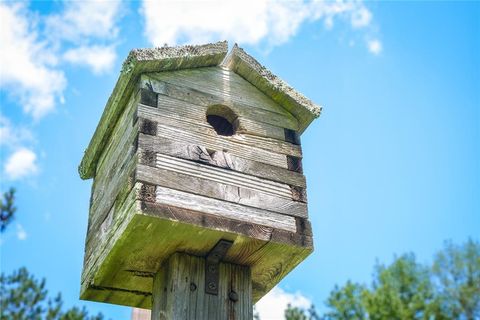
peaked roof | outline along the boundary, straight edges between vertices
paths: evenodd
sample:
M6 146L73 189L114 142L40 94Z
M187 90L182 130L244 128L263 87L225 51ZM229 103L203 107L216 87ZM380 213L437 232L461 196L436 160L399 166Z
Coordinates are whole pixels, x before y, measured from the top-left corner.
M190 45L174 47L165 47L142 49L133 49L124 62L119 77L111 95L108 100L100 121L88 146L79 167L79 174L82 179L88 179L94 176L95 168L102 151L108 141L112 131L138 81L139 77L142 73L170 71L203 67L220 66L233 71L245 79L292 114L299 121L299 132L302 133L314 119L320 115L321 108L272 73L235 44L229 54L227 41L217 42L217 43L194 46Z

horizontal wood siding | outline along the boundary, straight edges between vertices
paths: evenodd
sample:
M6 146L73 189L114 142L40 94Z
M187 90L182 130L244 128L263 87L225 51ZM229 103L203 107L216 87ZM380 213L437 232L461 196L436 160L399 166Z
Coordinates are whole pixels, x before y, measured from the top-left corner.
M235 73L220 67L208 67L198 69L182 70L178 72L169 72L155 73L147 74L151 77L177 86L184 87L208 94L214 97L221 97L222 100L261 109L270 111L285 115L294 118L291 114L244 79Z
M225 142L229 142L232 146L239 145L254 146L270 152L277 153L299 157L302 155L300 146L285 141L264 137L254 136L246 134L237 134L230 136L219 136L206 120L206 114L204 113L202 118L196 120L192 120L178 115L175 110L181 108L177 105L173 104L174 108L168 112L159 108L154 108L142 105L138 106L138 116L147 119L157 122L158 124L172 127L193 133L204 138L213 141L217 141L222 138Z
M171 157L157 154L156 161L152 166L137 164L136 178L140 181L152 184L164 186L217 199L236 203L298 217L307 217L307 207L305 203L294 200L294 195L290 186L219 168L216 168Z
M165 82L145 75L142 80L155 91L159 94L158 100L159 108L168 109L173 103L183 107L179 110L183 115L187 115L193 119L201 115L201 111L205 111L208 106L215 105L225 105L235 112L241 121L244 119L254 121L259 124L264 125L268 127L285 128L296 130L298 125L297 120L287 113L279 113L272 109L264 109L236 102L229 99L230 98L210 94L190 88ZM188 112L188 106L196 105L196 109Z
M280 182L290 185L302 187L306 187L305 178L302 174L283 168L247 159L233 155L229 152L219 151L214 151L203 146L179 141L171 138L140 134L138 143L140 148L152 152L158 153L205 164L239 172L273 181Z
M118 142L113 141L112 143L116 148L109 149L105 160L100 168L94 181L93 188L89 219L89 230L94 227L103 220L106 214L111 207L118 193L130 174L134 170L135 164L134 159L136 147L134 143L138 134L137 124L132 126L131 117L128 117L126 122L121 128L126 130L122 133L120 129L117 135L112 135L113 140L118 140ZM130 116L134 113L129 112Z
M185 191L176 190L163 186L164 183L158 179L155 184L155 202L162 204L185 208L231 219L238 221L247 221L261 225L296 232L296 226L295 218L290 216L240 204L227 201L223 201L218 199ZM148 173L148 167L140 165L137 174L139 181L152 180Z

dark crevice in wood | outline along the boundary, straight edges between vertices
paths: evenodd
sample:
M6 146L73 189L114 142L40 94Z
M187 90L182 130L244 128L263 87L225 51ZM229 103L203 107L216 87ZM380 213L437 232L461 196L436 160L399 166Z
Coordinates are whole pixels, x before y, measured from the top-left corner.
M146 119L141 119L141 122L139 130L142 133L149 135L156 136L157 132L157 123L153 121Z
M103 290L110 291L115 291L129 293L137 295L145 296L146 297L151 296L151 293L142 291L125 289L121 288L110 287L106 286L102 286L92 285L93 284L89 285L89 289L98 290L105 291Z
M152 278L155 276L155 273L153 272L144 271L134 270L123 270L130 273L137 277Z
M148 166L155 167L156 165L156 152L149 150L143 150L141 154L141 163Z
M301 187L289 185L292 193L292 199L295 201L304 202L302 203L307 203L307 200L306 189Z
M312 231L311 224L308 220L304 218L296 217L295 220L296 220L297 232L299 234L310 236L312 236Z
M287 160L288 170L293 171L300 173L303 173L302 160L302 159L298 157L292 156L287 155Z
M141 96L140 97L140 103L145 105L153 107L157 107L158 94L152 90L141 88L143 89L140 89Z
M132 116L132 127L135 126L136 122L137 124L138 118L138 108L136 107L134 112Z
M237 221L227 218L218 217L198 211L156 203L141 201L140 206L142 211L152 215L171 220L195 225L206 228L212 228L212 226L217 226L232 232L245 235L254 238L268 240L270 239L273 228L248 223L241 221Z
M156 200L156 187L157 186L144 183L143 182L139 191L139 195L138 196L140 200L147 202L155 202Z
M285 128L284 131L285 137L285 141L296 145L300 145L301 144L300 139L300 135L294 130Z
M137 152L139 143L139 134L138 132L133 142L132 155L132 156Z

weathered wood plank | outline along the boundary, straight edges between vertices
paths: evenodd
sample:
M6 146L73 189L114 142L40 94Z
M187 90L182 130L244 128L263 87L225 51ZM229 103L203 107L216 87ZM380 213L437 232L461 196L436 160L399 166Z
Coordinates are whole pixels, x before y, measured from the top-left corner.
M114 244L117 239L121 236L134 212L133 208L137 197L137 191L133 188L122 204L113 207L113 213L114 217L113 222L106 231L102 233L98 232L92 234L92 240L86 244L86 250L93 253L85 256L84 266L82 276L82 291L86 289L87 283L89 281L93 281L93 277L97 270L99 264ZM96 250L89 249L91 248Z
M167 112L163 112L163 110L142 105L138 105L138 117L154 121L161 125L169 126L179 130L188 131L188 133L193 133L206 139L215 140L222 140L228 143L238 145L244 145L257 147L275 153L280 153L297 157L301 157L302 155L300 146L287 142L270 138L257 136L253 136L245 134L237 134L230 136L219 136L206 120L205 114L201 121L194 121L176 115L174 110ZM181 107L179 106L174 106L174 109Z
M104 190L110 182L117 171L117 169L127 160L126 153L127 149L131 146L136 133L138 132L138 127L134 125L132 120L136 111L139 98L138 92L134 92L131 97L127 106L124 110L115 126L110 137L108 147L104 150L99 159L97 164L95 178L93 183L94 191L92 201L97 201L97 197L104 195Z
M174 139L181 142L205 146L208 149L216 151L224 151L232 153L234 155L247 159L273 165L284 168L288 167L286 155L272 152L263 149L234 142L235 141L229 141L220 137L211 137L207 135L201 135L180 129L159 124L157 127L157 135L170 139Z
M307 218L307 207L305 203L292 200L292 198L287 198L246 187L231 184L221 183L212 179L212 174L209 179L207 175L200 177L188 174L173 171L174 166L170 166L168 169L162 168L154 168L144 165L138 164L136 174L138 181L191 193L215 199L226 201L232 204L238 204L260 209L267 210L264 215L268 214L268 210L272 213L280 213L286 215ZM248 221L248 218L244 216L244 221Z
M182 191L171 189L167 187L156 185L156 202L161 204L194 210L203 212L207 214L228 218L238 221L248 221L252 223L265 226L289 231L296 232L296 223L294 218L290 216L255 208L203 196ZM138 171L136 177L143 182L142 171Z
M254 239L266 241L271 241L293 246L306 247L312 247L313 245L311 234L304 234L303 230L298 229L298 222L297 225L297 232L293 232L267 227L249 222L242 222L218 216L210 215L200 211L196 211L189 209L166 205L161 203L141 201L140 206L141 210L146 214L168 220L174 222L186 223L209 229L234 233L246 236Z
M132 145L138 133L138 126L132 123L132 119L136 111L139 98L138 92L134 92L131 97L128 105L124 110L112 133L109 146L102 155L97 166L98 171L94 180L92 188L91 202L88 227L86 240L87 244L92 236L92 229L98 229L100 224L105 220L109 211L112 207L122 186L124 185L129 175L134 169L135 163L130 160L134 157L135 146Z
M239 117L234 124L237 133L248 134L254 136L267 137L279 140L284 140L284 132L283 128L272 125L266 123L262 123L254 120L242 117Z
M249 134L249 135L265 137L281 140L285 140L284 133L284 126L291 127L288 121L284 121L282 115L275 114L273 116L265 112L247 112L240 107L228 107L237 115L237 119L233 122L237 133ZM193 121L199 123L204 123L208 107L212 105L225 105L225 103L206 104L202 105L180 101L174 97L171 98L159 95L158 103L158 107L162 112L172 114L187 120Z
M248 320L252 319L253 306L252 301L251 276L249 267L220 262L219 267L218 295L212 295L205 293L205 258L192 256L182 253L175 253L166 261L154 278L152 295L153 303L151 319L156 320L178 319L195 320L222 320L226 319L237 320ZM235 300L230 299L231 293L235 293Z
M287 169L272 165L250 160L233 155L229 152L219 151L214 151L203 146L187 143L183 143L173 139L141 134L140 133L138 143L139 148L153 152L202 163L231 170L266 179L291 185L306 188L305 177L301 174Z
M198 178L204 179L222 184L237 186L280 197L290 200L292 199L292 194L291 189L288 185L259 178L230 170L206 165L158 153L156 156L154 167L160 169L168 170Z
M235 73L220 67L207 67L173 72L149 73L150 77L175 85L190 88L213 96L220 97L224 100L239 104L262 109L293 117L288 111L268 97L244 79Z
M135 155L131 150L134 147L132 146L127 154L128 162L124 162L121 167L117 168L116 174L115 174L110 182L104 190L104 195L92 204L91 210L92 222L90 225L90 228L94 228L98 227L98 223L104 220L105 216L109 209L113 204L118 194L127 182L132 172L134 172L135 168L137 164L137 159Z
M298 122L292 115L284 111L280 113L271 108L260 108L261 102L257 101L253 106L233 100L227 95L208 93L191 88L184 85L179 85L159 80L149 75L142 76L144 86L151 86L153 90L159 94L157 101L159 107L164 108L168 108L171 104L182 106L187 110L192 106L196 106L196 110L186 114L194 118L202 109L206 111L207 107L214 105L223 105L227 106L241 119L252 119L259 123L266 124L282 128L286 128L294 130L298 129ZM244 94L241 91L237 94Z
M111 196L100 202L94 207L95 211L92 215L91 223L87 232L85 243L86 248L85 251L85 256L87 257L96 249L95 245L90 245L96 242L98 237L102 237L111 227L111 222L106 229L102 231L102 226L105 227L105 221L117 219L117 215L115 213L123 204L131 190L134 184L132 177L133 172L135 172L136 163L137 163L136 159L131 159L129 166L118 175L118 179L114 181L115 184L112 183L112 187L108 191Z
M302 261L313 251L313 247L310 246L302 247L285 246L281 244L271 241L248 257L245 263L252 266L252 277L253 281L252 285L253 293L253 301L256 302L277 283L282 279Z

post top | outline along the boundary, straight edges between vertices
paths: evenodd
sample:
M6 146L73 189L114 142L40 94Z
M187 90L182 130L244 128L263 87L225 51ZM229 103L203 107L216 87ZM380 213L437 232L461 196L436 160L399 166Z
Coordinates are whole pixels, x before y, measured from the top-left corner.
M235 44L229 54L227 41L214 43L194 46L190 45L173 47L164 47L141 49L133 49L124 62L119 78L107 103L98 125L79 166L79 174L82 179L88 179L94 176L95 168L102 151L107 143L112 131L128 100L141 74L149 72L158 72L217 66L230 70L238 74L297 118L299 125L299 133L303 132L313 120L319 116L322 108L314 103L275 75Z

